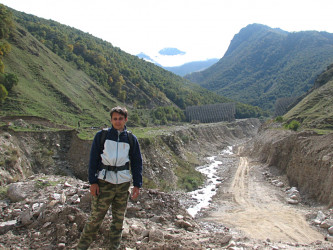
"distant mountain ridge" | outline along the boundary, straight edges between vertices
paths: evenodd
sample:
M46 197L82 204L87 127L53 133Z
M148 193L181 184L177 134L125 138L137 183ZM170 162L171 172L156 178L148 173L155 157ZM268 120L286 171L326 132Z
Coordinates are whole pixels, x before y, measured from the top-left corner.
M272 110L276 99L286 97L299 96L303 94L313 86L315 78L333 62L333 34L325 32L312 31L292 32L287 32L280 29L273 29L267 26L259 24L251 24L244 28L237 34L233 38L227 51L221 60L204 71L193 73L185 76L185 78L197 83L206 88L216 92L224 96L269 110Z
M206 69L214 64L220 60L217 58L208 59L203 61L197 61L189 62L179 66L169 67L162 66L162 65L143 52L140 53L136 55L138 56L138 57L152 63L165 69L175 74L180 76L184 76L193 72L196 72L201 71Z
M203 61L197 61L186 63L180 66L170 67L163 67L163 68L176 74L180 76L184 76L193 72L196 72L201 71L206 69L214 64L220 60L216 58L212 58L214 59L210 59Z

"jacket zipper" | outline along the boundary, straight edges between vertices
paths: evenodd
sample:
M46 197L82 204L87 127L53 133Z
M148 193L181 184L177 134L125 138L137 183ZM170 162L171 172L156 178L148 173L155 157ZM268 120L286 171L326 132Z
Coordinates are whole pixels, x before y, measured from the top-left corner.
M119 142L120 138L119 140L120 134L121 133L118 133L117 146L116 152L116 156L115 167L117 167L118 152L118 148ZM118 176L117 171L115 172L116 176L116 182L118 185Z

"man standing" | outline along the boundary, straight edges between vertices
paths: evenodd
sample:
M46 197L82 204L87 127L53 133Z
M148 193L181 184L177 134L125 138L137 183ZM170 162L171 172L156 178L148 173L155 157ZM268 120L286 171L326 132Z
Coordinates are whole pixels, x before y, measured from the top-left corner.
M107 130L107 132L100 131L95 135L90 153L89 172L90 191L92 196L92 206L91 214L85 226L76 249L87 249L95 238L99 228L111 204L112 212L112 222L110 226L110 249L118 249L120 244L122 232L124 216L126 211L129 194L130 183L133 179L133 189L131 198L136 199L139 195L140 189L142 185L142 159L139 144L137 138L132 134L126 130L127 115L128 113L126 108L118 107L114 107L110 113L112 127ZM131 163L131 169L129 166L129 160ZM103 146L103 139L105 141ZM106 133L106 135L101 134Z

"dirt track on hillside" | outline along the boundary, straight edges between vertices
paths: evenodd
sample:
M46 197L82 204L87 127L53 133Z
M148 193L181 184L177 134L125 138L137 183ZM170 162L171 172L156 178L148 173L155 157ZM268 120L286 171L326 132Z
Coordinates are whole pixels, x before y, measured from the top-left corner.
M287 242L303 244L308 244L319 240L324 241L324 236L320 233L306 221L305 216L307 209L298 205L291 205L286 202L283 189L275 187L264 178L263 174L265 167L256 162L252 162L246 157L237 157L236 164L233 169L229 171L229 180L223 183L212 203L218 203L217 208L213 211L208 213L208 216L203 220L215 221L238 231L250 238L260 240L269 240L275 242Z

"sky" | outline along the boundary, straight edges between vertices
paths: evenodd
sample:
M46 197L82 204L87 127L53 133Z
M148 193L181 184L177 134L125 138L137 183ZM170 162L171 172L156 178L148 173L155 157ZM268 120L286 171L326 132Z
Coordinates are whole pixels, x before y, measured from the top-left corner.
M280 28L286 31L293 32L308 30L326 31L333 34L333 0L327 0L97 0L93 1L89 0L0 0L1 3L16 10L47 19L51 19L91 34L106 41L128 53L136 55L142 52L148 55L164 66L177 66L192 61L206 60L212 58L222 58L234 36L243 28L249 24L258 23L266 25L272 28ZM187 53L181 56L161 56L158 52L164 48L176 48Z

